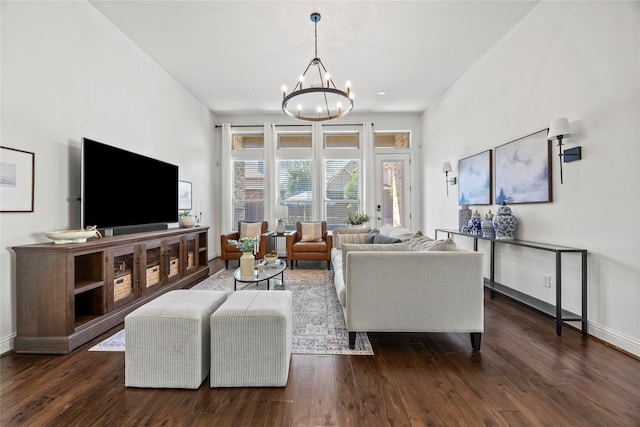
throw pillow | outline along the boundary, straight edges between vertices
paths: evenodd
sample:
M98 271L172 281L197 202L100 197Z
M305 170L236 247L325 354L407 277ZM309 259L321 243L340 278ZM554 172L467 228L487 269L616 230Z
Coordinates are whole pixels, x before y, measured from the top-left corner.
M454 241L450 238L442 240L432 241L424 245L420 250L425 251L456 251L457 247Z
M381 233L379 233L379 230L375 229L371 229L367 234L366 243L370 243L368 244L374 243L374 238Z
M417 231L408 241L410 249L414 251L419 251L429 244L435 240L427 236L423 236L421 232Z
M318 222L314 223L305 223L301 223L302 235L301 240L307 242L322 241L322 223Z
M403 241L409 240L413 233L409 230L400 226L395 226L389 231L388 236L391 237L399 239Z
M391 224L385 224L379 229L380 234L384 235L389 236L390 231L394 228L393 227Z
M247 237L251 238L255 238L257 235L261 234L262 222L254 223L248 223L242 222L240 228L240 239L247 238Z
M390 244L403 242L400 239L393 237L386 236L381 234L376 234L373 239L373 243L376 244Z

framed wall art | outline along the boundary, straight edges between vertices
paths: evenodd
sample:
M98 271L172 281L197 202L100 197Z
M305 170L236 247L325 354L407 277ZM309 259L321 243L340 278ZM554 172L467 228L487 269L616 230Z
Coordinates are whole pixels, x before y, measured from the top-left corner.
M459 185L458 196L458 205L486 205L491 204L492 198L492 150L488 150L478 154L459 160L458 165L458 181Z
M547 128L495 148L495 185L496 203L501 204L505 202L509 204L548 202L552 201L551 147L551 143L547 139Z
M182 181L178 180L178 210L182 211L187 210L192 210L192 182Z
M0 146L0 212L34 212L34 178L35 154L31 152Z

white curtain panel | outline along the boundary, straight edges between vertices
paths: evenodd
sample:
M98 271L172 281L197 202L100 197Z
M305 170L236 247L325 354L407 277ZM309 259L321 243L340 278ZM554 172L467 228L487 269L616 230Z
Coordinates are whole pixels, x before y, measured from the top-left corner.
M221 199L222 203L220 224L222 233L229 233L233 228L233 224L231 224L232 213L231 194L232 179L231 170L231 163L229 160L231 156L231 127L229 123L222 123L221 140L221 182Z

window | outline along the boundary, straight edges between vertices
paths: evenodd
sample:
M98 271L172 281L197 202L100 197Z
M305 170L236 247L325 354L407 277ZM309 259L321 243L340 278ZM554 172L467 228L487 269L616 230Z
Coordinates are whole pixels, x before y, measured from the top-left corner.
M311 133L278 133L278 149L312 149L312 137Z
M327 222L328 228L332 229L345 225L349 211L360 210L360 160L326 160L324 163L324 175L325 179L324 194L324 217Z
M410 148L410 132L374 132L374 143L376 149L406 149Z
M335 133L324 133L324 147L329 149L338 148L346 148L355 149L359 148L359 135L357 132L344 134L344 133L339 134Z
M236 160L232 162L233 168L233 192L232 196L233 212L233 224L237 225L238 221L257 222L263 221L264 217L264 189L265 185L264 168L264 161L260 160L256 160L242 161Z
M288 207L288 225L292 225L299 221L309 221L313 219L312 212L312 164L311 160L280 160L278 163L278 192L276 205L284 205Z
M236 133L238 134L233 134L233 144L232 146L233 150L250 149L260 149L264 148L264 137L262 133L256 134Z

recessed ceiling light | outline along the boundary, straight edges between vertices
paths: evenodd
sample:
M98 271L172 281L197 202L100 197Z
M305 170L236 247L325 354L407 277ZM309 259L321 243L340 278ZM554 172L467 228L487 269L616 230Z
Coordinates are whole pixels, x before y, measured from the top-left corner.
M386 92L384 91L380 91L376 93L378 94L376 95L382 96L386 94Z

